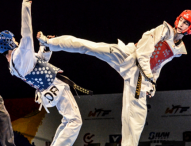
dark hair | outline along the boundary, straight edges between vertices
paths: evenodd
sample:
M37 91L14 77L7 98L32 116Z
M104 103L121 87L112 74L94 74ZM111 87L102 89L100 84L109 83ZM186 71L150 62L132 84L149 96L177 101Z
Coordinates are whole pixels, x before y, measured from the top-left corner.
M5 58L8 53L8 50L3 53L2 54L3 56L4 54Z

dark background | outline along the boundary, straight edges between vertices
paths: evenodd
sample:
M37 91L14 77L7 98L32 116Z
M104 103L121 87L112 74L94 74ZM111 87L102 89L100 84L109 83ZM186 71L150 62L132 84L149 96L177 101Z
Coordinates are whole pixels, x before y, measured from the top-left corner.
M38 51L38 42L36 38L36 33L40 30L47 35L54 34L58 36L63 35L71 35L97 42L116 43L118 38L122 40L126 44L129 42L137 42L145 31L152 29L163 23L164 20L173 26L176 18L184 9L191 9L191 0L146 0L148 1L142 0L123 0L125 1L117 0L33 0L32 9L32 19L34 36L35 50ZM122 93L123 89L123 80L117 72L106 63L94 57L78 54L72 54L65 52L54 52L50 61L54 65L63 69L64 70L64 74L81 86L94 91L94 94ZM157 91L178 90L186 90L191 88L191 36L187 36L182 39L187 47L188 55L183 55L179 58L175 58L169 63L164 66L157 82ZM5 98L15 98L34 97L34 89L19 79L10 75L8 68L8 64L5 58L1 54L0 59L0 94ZM5 30L9 30L14 33L17 41L19 41L21 37L20 33L21 27L21 6L22 0L0 0L0 31Z

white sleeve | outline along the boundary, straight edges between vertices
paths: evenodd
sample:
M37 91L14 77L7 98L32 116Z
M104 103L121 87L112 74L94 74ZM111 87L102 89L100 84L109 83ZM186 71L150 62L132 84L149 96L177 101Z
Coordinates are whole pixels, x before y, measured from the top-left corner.
M46 51L44 51L46 47L44 46L40 46L37 56L46 61L49 62L50 59L52 54L52 51L44 52Z
M169 31L168 27L164 24L159 26L154 29L151 30L144 33L142 37L137 44L136 54L137 56L138 61L144 72L149 78L153 77L152 72L150 66L150 58L155 48L155 46L159 41L163 40L168 37Z
M29 37L33 38L32 37L32 32L33 34L32 30L32 26L31 13L31 2L30 4L29 0L23 0L22 7L22 16L21 27L22 25L21 30L21 32L22 38Z
M22 7L22 17L21 28L21 32L22 38L18 48L15 49L13 56L13 60L15 68L16 68L20 75L24 76L23 77L29 73L33 68L36 63L35 52L34 53L33 35L32 29L31 14L31 3L27 0L23 0Z

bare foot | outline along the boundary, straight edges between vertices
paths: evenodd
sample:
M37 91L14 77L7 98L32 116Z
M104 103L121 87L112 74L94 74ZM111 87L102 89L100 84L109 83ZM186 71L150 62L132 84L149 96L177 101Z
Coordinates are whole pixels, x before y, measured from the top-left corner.
M55 35L48 35L47 37L48 39L55 38Z
M41 36L41 34L40 30L37 34L37 38L38 40Z

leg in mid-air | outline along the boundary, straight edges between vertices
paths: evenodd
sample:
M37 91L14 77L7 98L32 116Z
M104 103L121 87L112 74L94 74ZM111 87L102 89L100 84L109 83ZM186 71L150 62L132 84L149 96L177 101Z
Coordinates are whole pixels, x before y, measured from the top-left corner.
M98 43L83 39L77 38L73 36L65 35L62 36L49 39L45 36L44 36L42 32L38 32L37 35L37 37L40 42L43 45L47 46L52 51L64 51L72 53L79 53L93 56L108 63L111 66L118 72L119 72L119 66L125 59L128 55L120 49L118 45L116 44Z
M15 146L14 140L14 136L11 122L9 114L6 109L4 105L4 102L2 97L0 95L0 146Z

